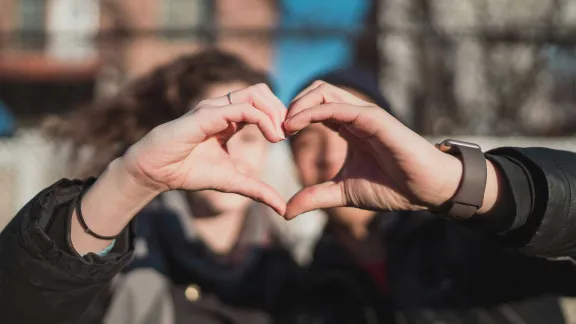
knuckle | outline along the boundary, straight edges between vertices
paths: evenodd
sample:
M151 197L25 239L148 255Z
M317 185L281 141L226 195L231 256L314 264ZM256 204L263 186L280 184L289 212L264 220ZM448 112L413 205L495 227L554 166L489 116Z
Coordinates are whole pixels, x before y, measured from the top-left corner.
M242 104L235 105L235 109L238 109L244 111L250 111L255 109L251 104L247 103L240 103Z
M204 99L199 102L198 103L194 109L198 109L209 105L209 99Z
M191 110L194 114L203 113L206 111L209 106L207 105L200 105L200 104Z
M256 109L252 106L248 104L242 104L237 107L234 108L238 110L239 110L241 114L245 117L255 117L259 116L260 111Z
M212 106L208 100L203 100L194 107L187 112L187 115L195 115L199 113L204 113L208 110L212 110L213 108L217 108L218 106Z
M193 115L197 114L201 111L203 111L205 106L199 105L197 105L186 113L186 115Z
M319 85L317 89L323 93L333 95L335 92L335 87L328 83L324 82L323 83Z
M201 106L196 109L193 113L195 117L193 118L201 119L206 118L211 115L217 113L221 111L223 107L209 107L212 109L208 109L208 106Z
M149 137L153 139L159 138L161 135L165 133L165 125L163 124L153 128L148 134Z
M374 117L375 118L380 118L385 115L387 114L384 109L381 109L380 107L370 104L372 105L369 105L362 107L364 112L369 115Z
M317 80L315 81L314 81L312 85L316 87L321 86L319 85L325 84L325 82L321 80Z
M260 83L256 85L256 87L259 91L263 92L270 91L270 89L268 85L264 83Z

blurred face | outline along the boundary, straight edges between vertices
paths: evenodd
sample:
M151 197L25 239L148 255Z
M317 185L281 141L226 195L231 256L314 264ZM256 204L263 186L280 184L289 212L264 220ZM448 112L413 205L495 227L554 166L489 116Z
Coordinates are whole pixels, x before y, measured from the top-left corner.
M297 134L291 141L295 162L299 171L300 176L303 186L309 186L324 182L329 180L335 176L341 168L346 157L347 149L347 142L336 132L321 124L313 124L308 127Z
M321 183L332 179L339 171L343 165L347 154L348 144L338 133L321 124L313 124L301 131L291 139L291 144L294 158L300 177L301 181L304 186L309 186ZM365 222L373 217L374 213L351 208L334 208L327 211L331 219L340 223L349 224L359 222ZM366 96L353 90L344 88L345 90L366 101L371 101Z
M255 178L260 178L266 163L269 143L255 125L247 125L230 139L227 144L227 148L231 158L238 170L242 173ZM251 204L252 200L241 195L226 193L210 190L204 190L206 191L192 192L189 195L194 206L202 208L205 215L213 215L222 213L243 211ZM240 82L232 83L216 84L209 88L205 95L206 99L225 95L229 92L241 89L250 85Z

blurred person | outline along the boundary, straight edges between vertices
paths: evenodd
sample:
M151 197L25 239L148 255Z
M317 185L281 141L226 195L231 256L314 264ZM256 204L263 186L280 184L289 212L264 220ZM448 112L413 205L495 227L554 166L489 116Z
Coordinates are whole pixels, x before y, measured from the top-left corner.
M123 323L127 320L142 322L153 316L147 308L156 303L169 306L158 306L159 311L174 308L176 318L186 318L195 323L228 323L228 318L235 323L267 323L284 286L276 284L295 276L298 270L290 255L282 234L271 218L268 208L241 195L210 190L188 192L174 191L162 194L136 216L136 234L134 259L125 268L126 276L118 281L106 323ZM115 96L78 111L52 131L56 139L72 140L74 158L78 158L84 175L99 175L108 164L155 127L184 115L202 99L222 96L229 92L255 84L268 82L265 74L250 67L238 57L215 49L181 57L132 82ZM262 178L266 170L270 144L256 126L249 125L236 132L226 143L225 148L238 171L253 178ZM101 315L107 304L95 305L91 312ZM93 150L88 159L81 159L81 150L88 147ZM276 174L279 179L287 179Z
M519 236L523 229L512 230L513 221L500 216L479 222L474 220L458 224L427 212L382 212L343 207L325 209L329 220L313 254L309 281L294 312L301 318L306 314L309 323L515 323L564 323L563 316L556 294L576 294L576 273L558 268L544 260L520 255L486 234L511 233ZM339 173L350 153L349 142L337 132L322 123L316 123L305 128L291 138L292 151L304 186L309 187L329 181ZM379 91L377 75L362 68L349 68L330 72L316 78L343 89L329 89L315 94L317 101L306 105L325 103L343 103L343 98L353 96L390 112L389 104ZM507 159L488 153L487 158L505 169L510 169L522 176L524 172L516 166L516 157ZM527 213L530 207L527 201L518 201L517 213Z
M548 269L538 280L555 283L559 290L573 288L573 282L566 279L576 274L572 260L549 260L543 259L576 255L576 211L572 206L576 193L569 189L576 185L576 153L540 148L503 148L489 152L489 156L516 160L524 172L486 158L480 149L467 150L458 145L464 157L474 151L474 157L461 159L447 151L438 149L399 122L383 109L328 84L315 85L296 100L288 112L267 87L260 84L215 98L203 100L185 115L156 127L107 166L98 179L80 180L62 180L40 192L17 214L0 235L0 314L11 323L86 323L90 305L100 299L114 278L129 261L134 249L134 237L129 224L141 210L162 193L177 190L193 191L214 190L242 195L270 206L274 211L290 220L308 210L350 207L380 211L433 211L440 214L447 207L449 217L462 220L471 219L484 223L500 218L517 224L523 235L508 230L497 235L511 248L526 255L543 257L538 263L530 262L517 275ZM337 176L327 182L303 188L286 203L277 191L257 178L239 172L224 144L246 125L255 125L270 143L277 143L317 123L321 123L337 131L349 144L346 160ZM430 285L439 276L453 275L452 267L428 268L429 262L414 262L408 270L430 275ZM156 317L147 318L148 324L164 320L187 323L186 318L160 317L170 306L153 301L145 308ZM289 295L280 303L288 308L308 298L306 291L296 295ZM429 259L447 260L454 250L468 247L454 243L442 254L431 255ZM433 298L458 282L448 282L424 297ZM270 283L292 286L292 282L271 274ZM372 308L364 308L364 313L373 323L377 320ZM191 297L188 308L199 292L190 289L186 295ZM522 201L528 201L529 209L517 212ZM340 313L341 304L330 304L333 313ZM234 323L225 313L216 320ZM470 178L471 171L482 173L486 177ZM147 288L155 282L148 281L134 288ZM511 252L503 258L519 258L519 254ZM498 267L497 272L507 273L510 269ZM463 197L466 187L475 189ZM484 291L490 298L498 292ZM472 203L466 208L461 208L464 202ZM213 309L204 309L206 313L214 314ZM471 252L472 259L482 255ZM409 294L410 285L402 290Z

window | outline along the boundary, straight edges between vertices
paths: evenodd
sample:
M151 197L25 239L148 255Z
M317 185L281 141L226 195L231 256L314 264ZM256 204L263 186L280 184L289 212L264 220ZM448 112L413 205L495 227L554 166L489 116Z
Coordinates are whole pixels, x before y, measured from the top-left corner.
M20 28L19 26L20 34L19 40L21 46L26 49L33 49L42 48L43 43L42 38L42 33L45 27L46 1L30 0L19 0L19 16Z
M548 46L544 51L545 58L547 59L547 67L553 79L553 99L556 103L563 104L567 104L576 105L576 48L572 47Z
M47 50L49 55L62 60L83 60L93 58L96 54L96 49L93 39L94 35L98 32L100 16L99 4L99 0L52 0L49 8L47 29L49 34L49 41Z
M210 10L209 1L205 0L163 0L162 5L161 18L164 37L170 40L184 40L188 41L196 39L197 34L197 28L207 25L210 21Z

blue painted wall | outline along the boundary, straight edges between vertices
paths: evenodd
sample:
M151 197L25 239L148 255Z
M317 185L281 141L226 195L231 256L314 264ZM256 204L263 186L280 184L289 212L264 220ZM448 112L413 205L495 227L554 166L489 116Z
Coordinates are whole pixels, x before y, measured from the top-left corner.
M0 136L10 136L14 133L15 129L15 120L12 114L1 100L0 103Z
M351 63L354 41L345 35L337 35L301 37L291 35L278 38L275 47L273 74L275 79L276 91L280 99L287 103L291 100L297 90L305 82L315 75L328 70ZM280 28L306 28L312 31L316 28L335 29L344 29L354 32L359 32L371 6L370 0L279 0L281 21Z

